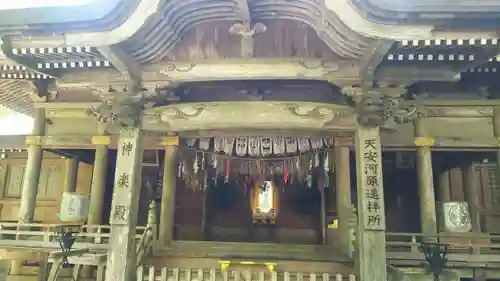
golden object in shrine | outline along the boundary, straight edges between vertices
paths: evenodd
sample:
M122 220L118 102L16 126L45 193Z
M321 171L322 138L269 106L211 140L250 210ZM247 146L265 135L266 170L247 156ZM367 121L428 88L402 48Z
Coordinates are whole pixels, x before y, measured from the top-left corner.
M248 271L248 269L265 269L269 272L274 272L277 265L277 263L276 262L256 260L219 260L218 263L220 264L222 272L226 271L230 269L233 271L240 271L238 270Z
M279 197L278 190L275 185L272 181L256 182L250 195L250 202L252 211L253 223L256 224L275 224L277 214L279 210Z

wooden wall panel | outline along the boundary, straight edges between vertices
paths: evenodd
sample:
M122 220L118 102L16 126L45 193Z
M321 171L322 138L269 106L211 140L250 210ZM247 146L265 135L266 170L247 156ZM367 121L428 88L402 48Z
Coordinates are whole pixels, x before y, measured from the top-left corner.
M46 131L46 135L92 135L97 135L97 124L96 119L92 117L86 118L52 118L52 124L47 126Z
M79 164L77 177L76 192L80 194L86 194L86 195L90 194L92 180L93 166L93 165L81 162Z
M261 21L267 28L266 32L254 35L254 57L284 58L297 57L313 57L325 59L338 59L338 56L334 54L326 44L320 39L315 31L308 25L299 21L285 20L274 20L270 21ZM199 25L187 31L183 34L182 39L163 59L168 61L175 60L187 61L191 60L210 59L240 58L240 36L231 34L229 30L233 22L225 21Z
M381 131L381 141L384 145L391 146L413 146L414 139L413 128L413 123L404 123L406 124L399 125L397 130L389 131Z
M53 222L57 220L64 181L67 173L65 163L66 159L61 158L61 156L50 152L44 152L43 157L42 168L40 176L35 213L35 221L48 222ZM0 200L0 220L5 221L17 221L24 174L27 157L26 151L22 153L10 153L6 159L0 160L0 189L1 193ZM91 165L83 164L79 172L79 178L78 183L81 187L81 193L88 194L92 171ZM3 171L7 171L4 180L1 176Z
M255 35L255 57L285 58L294 57L312 57L321 58L327 60L338 59L338 57L318 36L316 32L307 24L298 21L290 20L270 20L261 22L267 27L267 32Z
M462 139L486 139L494 137L493 132L492 118L490 117L465 118L451 117L447 118L443 117L437 118L429 118L421 119L430 136L441 137L452 137Z
M22 184L24 179L24 175L26 167L25 164L16 164L12 163L14 164L9 165L8 173L6 181L6 187L4 190L3 198L17 198L21 196Z
M474 184L480 188L480 201L481 205L480 207L482 218L483 231L486 232L496 234L500 234L500 186L498 180L498 171L495 164L475 164L475 171Z

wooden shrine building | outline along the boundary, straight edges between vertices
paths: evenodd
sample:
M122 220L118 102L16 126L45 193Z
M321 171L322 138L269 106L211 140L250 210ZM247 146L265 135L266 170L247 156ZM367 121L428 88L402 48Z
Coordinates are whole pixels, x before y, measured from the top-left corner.
M0 105L35 118L31 136L0 136L0 256L8 272L5 280L186 281L278 281L500 280L500 82L500 2L480 0L474 2L369 0L93 0L80 5L0 10Z

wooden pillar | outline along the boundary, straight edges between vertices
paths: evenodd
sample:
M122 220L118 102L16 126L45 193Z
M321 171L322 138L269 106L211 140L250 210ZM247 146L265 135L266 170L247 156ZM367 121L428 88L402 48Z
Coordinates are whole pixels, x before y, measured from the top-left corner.
M470 215L471 219L472 232L481 233L481 224L479 208L479 197L478 190L476 186L474 186L474 165L467 165L469 166L462 167L462 171L464 187L466 202L467 200Z
M448 170L444 170L439 174L438 181L438 186L439 198L441 202L447 202L451 201L450 177L450 171Z
M106 136L105 123L99 123L99 136L94 136L92 139L92 143L96 145L94 161L89 204L88 225L98 225L102 223L102 216L104 201L104 196L108 163L108 146L111 141L109 136Z
M111 142L110 137L106 135L106 124L99 122L98 125L98 136L92 136L92 144L95 145L95 152L89 200L89 208L87 222L88 225L98 225L102 224L102 215L104 204L104 200L108 162L108 146ZM92 266L84 266L81 271L81 276L84 278L90 278L92 274L91 275ZM96 229L89 229L89 231L93 231Z
M21 195L21 202L19 208L19 218L18 216L19 223L28 223L32 222L35 215L36 203L36 198L38 191L38 181L40 178L40 170L42 167L42 156L43 152L42 147L40 144L40 139L45 133L45 125L46 121L45 114L45 108L36 108L32 135L25 140L28 144L28 158L26 162L26 169L24 173L23 187ZM19 275L21 272L22 262L17 261L13 261L10 268L10 275Z
M178 136L167 136L165 139L165 155L163 171L163 184L160 216L159 235L159 245L164 246L169 245L173 238L173 227L175 207L176 172L177 168L176 161L176 157L179 140Z
M141 177L142 171L142 157L143 153L142 142L142 131L138 128L122 129L117 149L117 159L113 192L113 197L110 218L111 227L109 247L106 266L106 281L126 281L135 280L135 275L137 267L136 254L136 230L138 206L140 188L142 183Z
M40 144L40 137L44 136L46 121L45 112L45 108L37 108L36 111L32 136L28 141L29 142L28 151L28 157L23 181L22 194L19 211L19 223L29 223L33 221L36 204L36 198L38 190L38 186L42 161L42 148Z
M495 136L497 140L496 157L496 163L498 175L498 178L500 178L500 107L495 107L494 111L493 122L493 126L494 136Z
M348 146L341 146L336 141L335 146L334 158L335 172L336 200L337 214L340 241L339 245L343 252L351 256L352 249L350 233L349 221L352 215L351 187L350 174L350 158L349 156L350 150Z
M357 244L358 252L356 265L358 270L359 280L382 281L387 281L387 268L385 242L385 228L384 193L383 188L381 146L378 127L363 127L358 125L355 138L357 187L358 201L358 215Z
M36 108L35 111L34 128L33 126L32 136L27 138L28 148L28 156L24 175L18 219L19 223L29 223L33 221L36 207L36 200L41 167L43 150L40 144L40 139L45 133L46 120L45 109L43 108ZM11 265L10 272L11 275L20 275L22 263L18 261L13 261Z
M63 191L66 192L75 192L76 190L77 179L79 163L78 158L74 157L65 160L66 168L66 173L64 183Z
M414 125L414 132L415 140L414 142L417 147L416 153L417 155L417 161L418 184L420 204L420 213L421 229L423 233L437 233L436 205L431 155L431 147L434 143L434 139L427 136L424 125L421 120L415 120Z

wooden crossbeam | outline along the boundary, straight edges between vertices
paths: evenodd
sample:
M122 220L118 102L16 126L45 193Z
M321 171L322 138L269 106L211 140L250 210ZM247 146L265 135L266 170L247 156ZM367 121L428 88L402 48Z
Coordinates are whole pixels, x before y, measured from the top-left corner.
M49 255L47 252L38 251L34 250L23 249L9 248L1 248L0 251L0 260L19 260L42 261L46 261Z
M75 250L72 250L67 252L59 251L53 252L50 254L50 258L56 259L64 256L69 257L77 256L81 256L83 254L88 252L90 250L88 249L79 249Z

